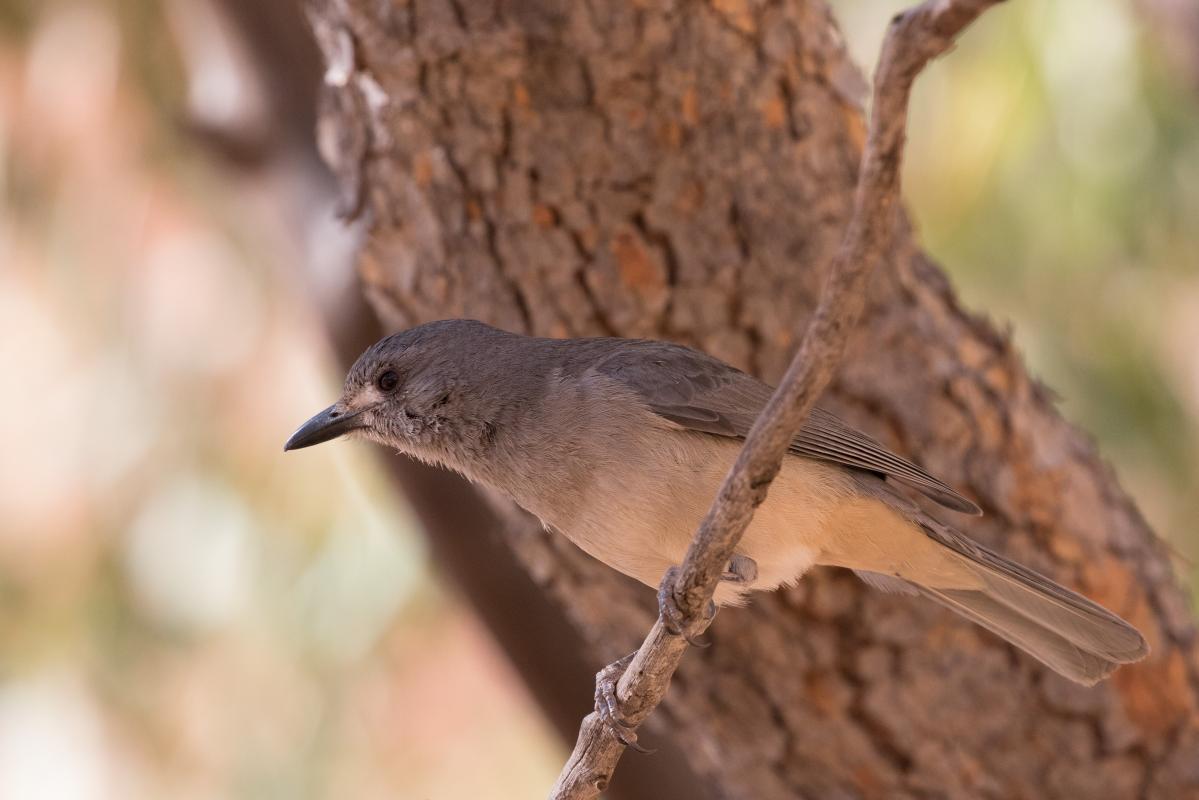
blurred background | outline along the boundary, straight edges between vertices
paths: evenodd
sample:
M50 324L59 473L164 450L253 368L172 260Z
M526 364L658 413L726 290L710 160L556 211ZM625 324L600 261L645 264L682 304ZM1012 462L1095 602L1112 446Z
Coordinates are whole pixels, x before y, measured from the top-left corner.
M477 622L432 571L411 517L389 488L380 451L354 442L283 457L280 444L299 422L334 398L342 375L312 295L343 292L358 232L336 218L337 194L296 129L310 131L311 95L291 97L291 135L268 110L272 98L224 4L209 0L0 0L0 567L0 798L67 800L126 798L541 797L567 752ZM923 242L950 273L967 305L1008 326L1035 373L1060 395L1063 412L1093 434L1155 528L1179 553L1179 573L1199 584L1199 491L1199 65L1160 10L1164 0L1018 0L987 16L918 84L907 166L907 196ZM886 19L905 2L853 0L834 4L857 62L871 70Z

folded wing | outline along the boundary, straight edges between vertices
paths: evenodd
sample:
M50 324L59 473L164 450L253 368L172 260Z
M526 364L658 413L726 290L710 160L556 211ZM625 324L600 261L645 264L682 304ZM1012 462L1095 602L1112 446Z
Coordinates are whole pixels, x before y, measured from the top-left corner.
M772 389L762 382L711 357L684 347L661 342L639 341L611 352L595 366L596 372L618 381L636 392L654 413L687 429L743 439L772 394ZM920 467L890 451L878 441L858 431L817 406L794 439L790 448L795 454L873 472L915 489L947 508L969 514L982 513L975 504Z

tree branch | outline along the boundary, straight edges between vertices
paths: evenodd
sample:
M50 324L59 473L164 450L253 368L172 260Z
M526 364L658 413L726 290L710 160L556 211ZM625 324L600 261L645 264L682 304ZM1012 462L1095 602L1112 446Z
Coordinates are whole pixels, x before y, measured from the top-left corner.
M688 634L700 633L709 624L704 615L723 571L777 473L793 436L830 380L863 307L869 276L891 247L900 197L900 174L910 91L914 80L930 60L946 52L961 31L998 0L929 0L893 18L885 39L875 77L872 114L849 226L831 265L819 305L786 374L753 428L686 554L680 571L671 573L663 586L690 624ZM643 722L661 700L688 644L684 636L669 632L660 616L617 684L616 694L624 720L635 728ZM552 800L576 800L595 797L606 788L625 746L594 712L583 720L576 745L551 792Z

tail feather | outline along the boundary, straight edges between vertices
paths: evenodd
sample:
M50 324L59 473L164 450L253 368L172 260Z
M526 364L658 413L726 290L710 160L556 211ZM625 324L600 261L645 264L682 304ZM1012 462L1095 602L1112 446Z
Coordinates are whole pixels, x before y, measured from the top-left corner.
M900 571L896 577L858 570L864 581L884 591L920 593L1003 638L1066 677L1089 686L1110 675L1119 665L1139 661L1150 651L1140 632L1109 610L1035 572L972 541L952 529L923 516L919 523L929 537L947 548L944 555L959 562L979 579L971 588L927 586Z
M922 512L912 501L872 475L859 475L857 484L941 547L942 565L931 570L927 552L916 558L881 563L881 571L862 570L862 564L849 564L865 582L886 592L924 595L1005 639L1059 673L1088 686L1109 676L1120 664L1131 663L1149 655L1149 647L1138 630L1102 606L981 545Z
M1100 652L1078 643L1069 636L1062 634L1049 623L1011 607L981 591L939 590L926 587L918 587L921 593L1015 645L1060 674L1079 683L1090 686L1107 677L1122 663L1138 660L1145 652L1134 657L1124 654L1112 656L1108 647L1100 646ZM1122 636L1122 631L1107 630L1097 633L1100 639L1106 632ZM1066 627L1072 634L1081 626L1071 624ZM1028 612L1035 613L1035 609L1029 607ZM1101 625L1106 627L1109 623L1105 621ZM1085 638L1097 638L1090 634Z
M997 571L990 565L979 568L985 583L984 594L998 605L1033 619L1073 645L1118 663L1127 663L1141 659L1148 653L1148 646L1139 631L1110 611L1082 596L1068 590L1036 573L1026 576Z

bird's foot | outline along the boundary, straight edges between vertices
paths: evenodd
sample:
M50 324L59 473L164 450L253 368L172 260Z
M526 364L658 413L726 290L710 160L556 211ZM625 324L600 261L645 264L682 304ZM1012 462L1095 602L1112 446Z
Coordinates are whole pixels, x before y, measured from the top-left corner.
M699 640L693 632L699 622L701 630L705 629L717 612L715 603L709 602L703 620L696 620L693 616L685 614L678 606L674 596L674 587L680 572L679 566L671 566L666 572L660 584L658 594L659 614L664 626L669 633L683 637L690 645L698 647L708 647L710 643Z
M635 724L629 722L623 715L617 695L617 687L620 679L631 663L636 653L634 652L606 666L596 674L595 710L601 721L620 743L637 752L648 754L656 752L639 744Z
M757 580L758 574L758 568L756 562L747 556L737 554L732 557L721 578L722 581L747 586Z

